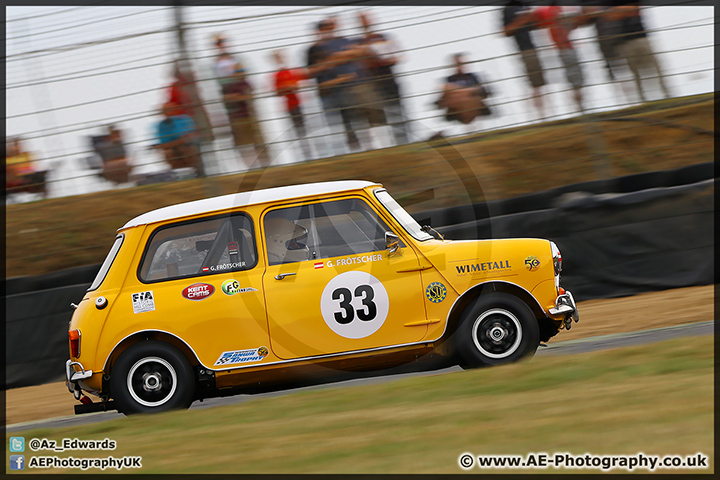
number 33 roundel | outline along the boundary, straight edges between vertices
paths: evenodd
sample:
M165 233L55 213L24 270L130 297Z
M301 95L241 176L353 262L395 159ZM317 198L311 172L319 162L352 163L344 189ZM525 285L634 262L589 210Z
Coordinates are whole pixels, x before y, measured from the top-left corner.
M326 286L321 297L321 310L323 318L329 328L342 337L353 339L365 338L376 332L383 324L388 315L389 307L389 299L386 289L377 278L368 273L352 271L335 276Z

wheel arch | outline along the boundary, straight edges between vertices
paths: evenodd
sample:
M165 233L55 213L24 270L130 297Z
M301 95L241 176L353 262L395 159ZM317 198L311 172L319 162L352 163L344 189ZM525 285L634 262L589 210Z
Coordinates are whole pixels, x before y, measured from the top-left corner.
M476 300L483 294L487 294L493 292L498 292L507 293L517 297L525 303L532 311L535 318L539 321L547 317L541 306L535 297L526 289L516 284L510 282L498 280L494 280L475 285L461 294L455 301L448 314L446 333L448 337L453 335L456 329L464 311Z
M167 331L159 330L145 330L130 334L122 339L115 345L103 364L103 370L107 375L111 370L113 365L121 354L129 347L140 342L150 340L160 341L171 345L178 349L187 359L191 366L201 365L197 355L187 342L180 337Z

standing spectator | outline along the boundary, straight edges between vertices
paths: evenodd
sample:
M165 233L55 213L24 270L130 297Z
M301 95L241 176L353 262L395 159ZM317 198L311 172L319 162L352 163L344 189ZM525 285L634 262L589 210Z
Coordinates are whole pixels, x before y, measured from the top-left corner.
M221 85L230 82L233 75L236 69L238 62L229 52L227 49L227 40L221 33L214 36L214 43L218 53L215 59L214 68L215 77Z
M564 67L567 80L571 84L573 91L573 97L577 105L580 112L584 112L582 93L582 87L584 82L583 73L579 63L577 54L569 37L571 30L576 27L573 19L563 14L562 7L558 6L556 1L552 1L550 5L536 8L533 12L536 20L541 27L548 28L551 37L554 43Z
M625 0L616 0L615 5L608 14L610 18L620 22L620 34L617 47L618 53L627 63L634 77L637 90L642 102L646 101L642 83L642 75L649 69L654 70L665 98L669 98L670 94L664 80L660 66L651 46L640 14L639 1Z
M246 146L253 145L257 159L263 166L268 166L270 162L264 140L257 121L252 100L253 90L247 79L243 68L237 63L235 72L228 81L222 84L222 93L230 123L234 143L239 150Z
M336 21L333 17L318 23L317 30L320 40L309 48L307 56L308 74L315 79L327 121L330 126L337 125L341 119L344 126L348 144L352 150L361 149L361 144L355 130L354 123L360 123L361 127L378 126L386 123L383 111L380 107L380 101L372 87L367 82L369 75L359 59L366 55L367 49L358 43L346 38L335 36Z
M257 154L257 158L264 167L270 164L268 150L262 137L261 129L257 119L252 92L252 88L246 78L247 74L245 66L228 51L226 38L219 33L215 38L215 45L218 51L215 63L215 75L219 84L223 101L228 118L235 145L239 147L247 145L254 145Z
M442 88L442 94L436 105L447 110L446 119L450 121L458 121L468 126L479 116L488 116L493 114L485 101L490 95L490 91L482 82L478 75L465 71L465 54L460 53L453 55L452 60L456 71L447 78Z
M521 58L525 68L526 74L532 88L533 93L532 97L534 105L540 114L540 118L545 118L545 111L543 99L542 87L546 85L543 69L538 56L537 51L531 37L531 31L534 27L531 11L521 0L510 0L503 10L503 18L504 34L509 37L513 36L520 52Z
M276 49L273 53L273 57L278 69L275 74L274 79L274 87L277 95L284 97L287 111L290 116L296 136L298 137L305 159L309 159L312 156L309 144L305 138L306 136L305 121L298 92L300 82L308 77L306 73L299 69L288 69L285 64L282 52Z
M619 79L618 74L624 71L622 59L619 57L617 49L620 32L620 22L613 20L609 14L610 6L582 6L582 14L576 17L576 26L590 25L594 26L598 42L598 46L604 60L608 78L617 88L619 82L621 94L627 94L623 90L626 84Z
M174 115L177 109L177 105L167 103L162 106L161 111L164 117L156 126L156 136L158 143L151 146L163 151L164 159L170 164L173 169L180 168L193 167L199 177L205 174L199 147L199 138L192 118L186 115Z
M397 52L398 48L392 40L386 35L372 31L372 23L368 12L360 12L358 17L364 33L360 43L368 48L369 54L365 59L375 91L382 101L382 105L387 122L392 128L397 146L409 142L409 125L402 106L400 89L392 68L400 61L401 57Z
M168 88L168 95L167 102L178 106L176 112L179 115L187 115L191 117L195 123L200 134L202 141L206 143L211 143L214 139L206 111L197 91L195 78L190 66L178 60L173 63L172 75L174 80Z

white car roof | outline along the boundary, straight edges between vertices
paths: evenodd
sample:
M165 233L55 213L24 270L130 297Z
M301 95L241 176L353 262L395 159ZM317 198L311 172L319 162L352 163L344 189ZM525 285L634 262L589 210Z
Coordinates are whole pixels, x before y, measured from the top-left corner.
M247 192L236 193L168 206L145 213L134 218L121 227L118 231L141 225L169 220L177 218L225 210L240 207L281 200L298 198L308 196L362 189L374 185L380 186L380 184L364 181L334 181L277 187Z

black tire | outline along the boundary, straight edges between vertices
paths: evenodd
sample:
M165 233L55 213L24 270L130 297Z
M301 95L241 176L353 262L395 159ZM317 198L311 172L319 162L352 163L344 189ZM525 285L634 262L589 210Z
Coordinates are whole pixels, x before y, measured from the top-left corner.
M127 415L141 413L149 413L188 408L192 402L195 386L195 380L191 366L185 356L173 346L159 341L142 341L131 346L124 351L112 367L110 382L110 392L119 411Z
M510 294L497 292L480 296L476 302L468 306L462 314L458 328L454 335L457 351L460 357L460 365L464 368L471 368L506 364L534 355L539 343L539 325L530 308L522 300Z

